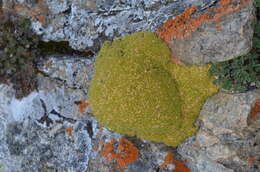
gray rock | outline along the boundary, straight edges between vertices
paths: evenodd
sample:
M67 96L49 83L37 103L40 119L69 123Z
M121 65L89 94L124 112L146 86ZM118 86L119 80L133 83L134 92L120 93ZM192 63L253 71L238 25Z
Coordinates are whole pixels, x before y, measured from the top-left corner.
M96 121L94 121L89 117L82 118L79 120L75 120L78 110L77 105L73 102L79 99L78 92L71 89L66 89L62 88L51 91L41 91L32 93L21 100L16 100L13 94L7 95L2 93L14 93L11 89L1 84L1 101L0 114L1 122L0 126L1 130L0 159L5 165L7 171L55 171L53 170L63 171L67 170L74 171L82 171L86 170L89 158L92 148L90 134L86 129L90 123L94 129ZM69 128L73 128L73 133L71 136L65 131ZM82 90L80 96L85 95Z
M10 5L10 1L4 1L3 7L10 8L15 12L26 17L30 17L33 20L32 27L37 34L41 35L45 41L69 41L70 45L73 49L80 50L87 48L91 48L97 50L104 40L110 40L116 37L123 36L131 33L145 30L154 31L166 21L181 13L186 7L193 5L199 5L201 10L217 1L218 0L186 0L182 1L174 0L108 0L53 0L48 0L38 3L34 1L18 1L12 0L13 5Z
M216 5L210 8L213 14L215 13L215 17L211 17L210 20L200 16L207 14L210 15L207 11L198 12L193 15L193 24L190 19L186 21L186 27L180 27L176 29L170 28L166 29L167 33L174 31L171 37L169 33L164 39L167 40L172 51L173 57L177 58L186 64L190 65L194 64L197 65L201 65L213 62L225 61L244 55L250 51L252 47L252 43L253 29L252 25L255 19L253 3L252 0L241 0L234 2L238 4L232 6L219 7L221 3L216 3ZM181 21L184 26L184 21ZM203 21L200 25L200 21ZM214 8L215 12L213 12Z
M173 152L176 159L180 159L180 158L176 151L173 147L166 146L163 144L157 143L153 143L149 141L145 140L141 140L137 138L124 136L115 133L113 134L108 130L103 127L102 132L99 132L93 141L94 141L95 148L94 148L96 156L92 156L90 160L89 165L87 172L109 172L110 170L114 170L120 172L137 172L141 171L146 172L167 172L176 168L174 163L168 163L166 167L159 167L165 162L165 158L169 152ZM118 144L119 146L121 138L127 139L131 143L138 149L138 159L130 163L127 163L128 160L123 159L134 156L131 154L132 149L127 148L123 151L119 151ZM108 150L104 149L104 144L112 142L110 141L114 141L113 144L114 152L110 152L111 154L116 153L115 157L119 156L124 158L121 159L116 158L112 159L106 157L103 152ZM119 164L121 162L125 162L126 168Z
M89 115L90 111L88 107L85 107L84 111L80 111L79 102L87 99L86 94L93 68L93 61L77 56L73 58L74 62L67 59L72 57L65 57L61 56L55 59L52 55L47 62L41 68L44 75L39 74L38 78L39 90L20 100L16 100L14 91L11 87L4 85L0 85L0 146L0 160L1 168L5 168L4 171L9 172L19 171L23 172L26 171L30 172L41 171L71 171L80 172L87 170L90 155L92 152L92 138L96 133L98 124L96 120ZM80 77L77 72L82 72Z
M74 56L74 59L71 59L71 56L62 56L64 57L58 56L59 57L51 56L53 57L48 57L48 61L47 59L43 64L39 65L39 69L51 78L54 79L58 79L66 83L67 86L71 88L83 89L87 89L89 86L90 81L94 71L94 58L90 59L86 59L88 58Z
M229 94L221 92L208 99L201 112L199 117L198 124L201 128L195 137L191 137L178 147L178 152L188 161L192 171L207 172L245 171L252 172L259 170L260 147L259 142L259 125L252 125L247 122L253 107L254 103L260 96L260 90L259 90L238 94Z

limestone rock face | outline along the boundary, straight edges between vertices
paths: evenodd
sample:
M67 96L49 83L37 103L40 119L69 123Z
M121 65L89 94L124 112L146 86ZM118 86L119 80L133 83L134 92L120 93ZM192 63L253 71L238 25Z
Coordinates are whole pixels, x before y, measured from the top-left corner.
M260 147L259 143L260 139L259 134L259 125L253 125L259 123L259 114L260 116L259 106L260 90L250 92L232 95L221 92L209 99L205 104L202 110L199 118L198 125L201 127L197 135L189 139L178 148L178 152L185 158L187 159L192 168L191 171L208 172L208 171L221 172L243 171L252 172L259 170L259 156Z
M33 22L32 27L38 35L42 35L44 40L63 41L69 41L71 47L78 50L82 50L86 48L97 50L101 43L105 40L110 40L117 37L144 30L155 31L157 27L166 21L181 13L181 10L192 5L198 5L202 9L213 4L216 0L145 0L62 0L43 0L39 1L9 0L3 0L3 7L15 13L17 13L25 17L30 17Z
M218 62L236 58L249 52L252 46L252 42L253 30L252 26L254 19L254 8L251 0L225 1L227 0L220 0L216 5L203 11L201 11L195 6L188 8L180 15L175 18L168 21L159 29L157 31L158 35L168 43L172 51L173 57L178 59L187 64L203 65L212 62Z

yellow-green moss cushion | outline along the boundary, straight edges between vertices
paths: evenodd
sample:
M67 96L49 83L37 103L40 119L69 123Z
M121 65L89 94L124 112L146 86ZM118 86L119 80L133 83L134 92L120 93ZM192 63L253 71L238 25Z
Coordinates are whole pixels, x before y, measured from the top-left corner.
M197 117L200 109L203 103L208 96L216 92L217 88L211 83L212 79L207 74L209 66L196 67L194 66L190 67L174 65L169 62L171 54L165 43L154 34L149 32L139 32L111 42L106 42L103 46L96 60L96 71L90 86L89 96L89 100L94 116L98 119L101 124L110 129L119 133L142 138L157 142L162 142L169 145L176 146L188 136L193 135L198 129L192 126Z

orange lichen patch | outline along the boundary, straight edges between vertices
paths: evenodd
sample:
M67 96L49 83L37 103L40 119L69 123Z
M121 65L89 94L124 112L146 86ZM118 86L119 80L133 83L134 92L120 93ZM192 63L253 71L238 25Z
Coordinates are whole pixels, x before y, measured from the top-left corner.
M214 9L215 15L211 21L213 21L217 23L219 23L221 21L221 17L224 15L234 12L248 5L249 4L249 0L242 0L239 2L241 3L234 6L233 3L238 1L236 0L221 0L219 3L219 8Z
M157 32L158 35L167 42L171 41L173 38L178 39L189 36L191 31L192 32L196 30L196 27L192 26L189 21L191 20L191 15L195 13L197 9L196 5L192 7L188 8L180 15L175 18L175 19L167 21L168 22L164 23L163 27L158 29ZM187 23L184 22L187 21ZM189 32L187 32L188 30Z
M249 4L249 0L244 0L239 3L233 4L238 1L236 0L221 0L218 5L220 6L217 8L211 8L207 9L205 13L193 18L192 15L197 11L197 7L195 6L185 9L185 11L181 14L175 18L164 23L163 27L158 29L157 33L164 41L169 42L173 40L174 39L183 39L188 37L202 25L203 23L208 22L214 22L218 25L216 29L220 32L221 28L222 27L217 24L221 22L221 17L227 14L231 13L240 9L243 7L247 6Z
M66 127L66 133L70 136L72 136L73 128L72 127L68 127L67 129Z
M116 142L117 141L113 139L111 142L108 142L104 143L103 147L102 148L101 154L104 156L107 161L108 162L109 162L115 159L116 155L115 151L114 150L114 145Z
M109 170L109 172L116 172L116 171L112 169L113 170Z
M185 165L184 164L184 163L180 161L174 160L175 168L176 169L171 172L190 172L190 169Z
M164 163L158 167L161 168L165 168L169 165L174 165L175 167L175 169L170 172L188 172L190 171L188 167L182 162L174 159L174 157L172 152L168 152L166 156L165 155Z
M115 160L119 166L116 167L122 169L127 168L127 163L131 163L137 160L138 158L139 151L133 144L133 143L128 140L124 138L122 138L118 141L120 142L115 142L117 141L113 140L104 144L101 152L102 154L108 162ZM115 145L118 143L118 146Z
M45 21L45 17L43 16L39 16L37 17L37 21L38 21L42 23L46 22Z
M117 156L118 168L127 168L126 164L129 163L131 163L137 160L138 158L139 150L128 140L124 138L122 138L120 139L120 143L117 148L117 149L119 152Z
M81 100L78 105L79 107L79 111L82 113L84 113L86 108L89 106L89 103L85 102L87 101Z
M161 168L165 168L168 166L166 165L174 164L174 162L173 153L169 152L168 152L164 159L164 163L158 167Z
M249 118L253 118L253 119L257 117L257 115L260 115L260 98L257 98L255 101L255 103L252 109L251 110L250 115L249 113Z

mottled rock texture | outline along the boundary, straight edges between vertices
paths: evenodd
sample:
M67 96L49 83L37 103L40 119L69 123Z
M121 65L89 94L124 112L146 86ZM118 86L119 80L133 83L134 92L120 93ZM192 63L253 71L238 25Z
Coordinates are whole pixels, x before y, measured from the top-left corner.
M216 62L223 61L238 57L249 52L252 46L253 27L252 26L255 18L254 13L253 0L220 0L215 5L203 11L199 11L197 6L193 6L185 9L183 13L175 18L168 21L160 28L157 31L158 35L168 43L170 48L171 48L173 57L179 59L187 64L191 64L202 65L211 62Z
M94 71L93 66L94 59L86 59L85 57L73 55L63 56L50 56L39 68L39 74L37 78L38 86L37 90L21 100L16 100L14 89L6 85L0 85L0 172L31 172L40 171L47 172L62 171L80 172L84 171L91 172L159 172L178 171L185 172L189 171L200 172L222 172L243 171L254 172L259 170L259 99L260 95L259 90L241 94L227 94L222 92L214 96L207 101L202 111L198 124L201 128L196 136L188 138L178 149L179 155L174 148L159 144L114 133L99 125L96 119L92 117L87 98L89 82ZM65 0L0 0L0 4L4 11L0 18L0 23L7 18L5 12L18 14L33 21L32 28L46 41L68 41L73 49L82 50L89 48L96 51L105 40L111 40L116 37L143 30L155 31L167 21L188 11L195 18L206 12L208 8L217 9L221 6L226 6L225 10L230 11L230 6L235 8L230 14L220 15L221 20L217 22L204 22L192 32L191 37L179 41L178 51L188 51L195 59L182 58L184 62L189 63L202 64L232 58L247 52L251 46L251 37L252 31L249 26L253 19L253 8L250 0L186 0L180 1L168 0ZM203 60L197 57L202 54ZM191 6L197 6L197 10L194 14L195 7ZM176 43L172 39L170 43ZM243 3L247 4L240 8Z
M44 64L43 71L44 75L38 75L38 83L39 87L37 92L34 92L18 101L14 96L14 90L10 87L6 85L0 85L0 138L0 161L7 172L16 171L67 171L86 171L89 157L92 151L91 138L95 132L98 123L88 115L88 107L82 107L82 104L86 103L85 96L87 89L86 85L88 78L91 74L92 66L91 68L92 61L81 57L81 63L90 65L79 66L80 62L75 62L75 68L68 68L71 62L61 56L60 60L56 61L51 57L48 63ZM82 76L84 83L77 82L83 89L73 88L70 82L72 78L76 79L78 78L68 74L82 71ZM57 64L64 64L63 68ZM58 66L56 71L53 66ZM63 75L67 74L65 79Z
M176 149L162 144L158 144L143 140L114 133L99 125L96 119L92 117L87 98L89 81L93 73L93 66L94 58L90 59L80 56L66 56L56 55L50 57L39 66L40 73L38 76L38 90L19 100L15 98L15 91L9 86L1 84L0 87L0 171L7 172L52 172L56 171L61 172L65 171L76 172L107 172L113 170L117 172L123 171L128 172L139 171L164 172L180 168L189 169L181 160L181 157L177 154Z
M181 172L188 172L189 169L185 162L181 161L179 155L173 147L168 147L162 144L152 143L148 141L137 139L133 137L120 136L119 134L113 133L104 128L99 128L101 129L97 132L97 136L93 140L94 147L93 148L94 154L90 159L88 168L87 172L109 172L107 171L119 172L167 172L171 171L175 169L185 169Z
M205 104L201 112L198 123L201 128L200 129L196 136L189 139L178 148L178 152L186 158L191 167L191 171L202 172L207 172L211 171L218 172L254 172L259 171L260 167L259 168L260 148L259 125L254 125L259 123L260 107L259 109L260 94L260 90L259 90L238 94L229 94L221 92L209 99Z
M25 17L30 17L33 22L32 26L36 33L42 36L44 40L63 41L69 41L71 47L78 50L82 50L88 47L89 48L97 50L103 41L131 33L145 30L154 31L166 21L181 13L186 8L192 5L198 5L201 11L218 0L185 0L181 1L175 0L96 0L39 0L35 1L13 0L3 0L3 7L8 10L19 14Z

